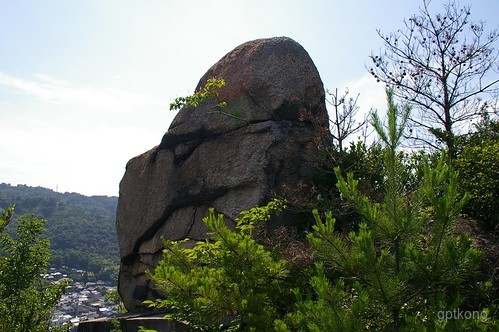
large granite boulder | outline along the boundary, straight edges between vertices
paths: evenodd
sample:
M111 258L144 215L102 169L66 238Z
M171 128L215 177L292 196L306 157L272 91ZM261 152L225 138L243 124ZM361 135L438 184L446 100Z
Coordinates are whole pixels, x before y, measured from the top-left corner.
M141 303L145 298L158 297L144 272L155 267L162 254L162 238L199 240L206 238L206 229L202 221L211 206L225 215L229 223L236 218L241 210L264 204L274 195L285 196L289 190L309 181L314 171L321 144L327 135L328 122L323 85L316 67L303 47L291 39L283 37L250 41L241 45L226 55L201 78L196 90L203 88L210 77L223 78L227 84L220 90L219 100L227 101L228 106L222 111L218 109L214 100L203 102L196 108L186 107L179 112L159 145L129 161L121 183L116 223L121 257L119 291L128 310L133 311L141 310Z

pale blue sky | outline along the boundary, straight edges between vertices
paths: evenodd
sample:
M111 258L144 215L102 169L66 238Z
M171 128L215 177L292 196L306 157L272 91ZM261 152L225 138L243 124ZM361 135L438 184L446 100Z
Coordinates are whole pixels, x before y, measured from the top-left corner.
M326 88L343 90L347 86L353 94L360 93L359 102L363 109L384 107L383 87L376 84L366 71L371 50L378 50L381 45L376 28L388 33L402 27L402 20L417 12L421 2L416 0L339 1L299 0L204 1L188 0L0 0L0 182L38 186L90 195L117 195L119 183L128 160L158 144L176 113L168 111L168 104L176 97L192 93L199 79L211 65L239 44L252 39L277 36L289 36L304 46L316 64ZM499 2L495 0L460 1L472 5L472 19L486 21L488 30L498 27ZM444 0L433 0L430 7L441 13Z

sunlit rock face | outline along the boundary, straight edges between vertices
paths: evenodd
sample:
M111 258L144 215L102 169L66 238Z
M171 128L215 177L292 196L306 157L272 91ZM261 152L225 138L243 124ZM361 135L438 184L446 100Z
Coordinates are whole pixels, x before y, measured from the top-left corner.
M140 311L142 300L159 296L145 274L146 269L152 270L161 258L162 250L161 237L174 240L188 238L194 240L206 239L206 230L202 221L211 206L224 215L231 224L241 210L264 204L275 195L282 197L289 194L289 188L296 188L302 183L307 183L316 170L315 166L321 147L328 144L328 119L323 85L315 65L304 48L292 39L282 37L250 41L235 48L209 69L199 82L196 91L203 88L209 78L223 78L226 84L220 91L219 100L227 101L227 107L220 111L213 100L205 101L195 108L187 106L179 112L159 145L129 161L121 183L116 223L120 248L121 260L119 291L128 311ZM293 222L289 214L285 222Z

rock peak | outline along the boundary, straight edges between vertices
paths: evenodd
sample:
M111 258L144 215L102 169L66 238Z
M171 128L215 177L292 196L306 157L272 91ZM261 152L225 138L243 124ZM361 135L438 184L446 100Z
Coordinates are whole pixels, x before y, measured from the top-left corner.
M315 64L302 46L292 39L287 37L276 37L265 39L258 39L244 43L228 53L209 69L200 80L195 91L200 91L210 78L220 78L225 80L225 85L220 91L219 99L228 103L228 110L237 110L239 120L211 112L200 117L199 109L189 108L182 110L173 121L167 135L174 136L177 132L198 131L202 129L209 134L229 131L243 126L248 123L271 120L313 121L324 127L328 127L327 114L324 101L325 95L324 88Z

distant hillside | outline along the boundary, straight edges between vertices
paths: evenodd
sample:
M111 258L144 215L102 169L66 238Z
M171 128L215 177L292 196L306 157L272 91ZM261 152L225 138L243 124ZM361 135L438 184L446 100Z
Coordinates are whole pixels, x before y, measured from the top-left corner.
M40 187L31 187L24 185L13 186L3 183L0 186L0 209L4 209L13 204L17 205L14 213L18 215L28 212L32 212L39 218L48 220L45 226L47 230L46 236L50 239L53 256L52 265L56 267L67 266L67 267L91 271L97 278L116 281L119 263L119 256L117 239L115 227L115 215L118 198L105 196L86 196L75 193L59 193L52 190Z

